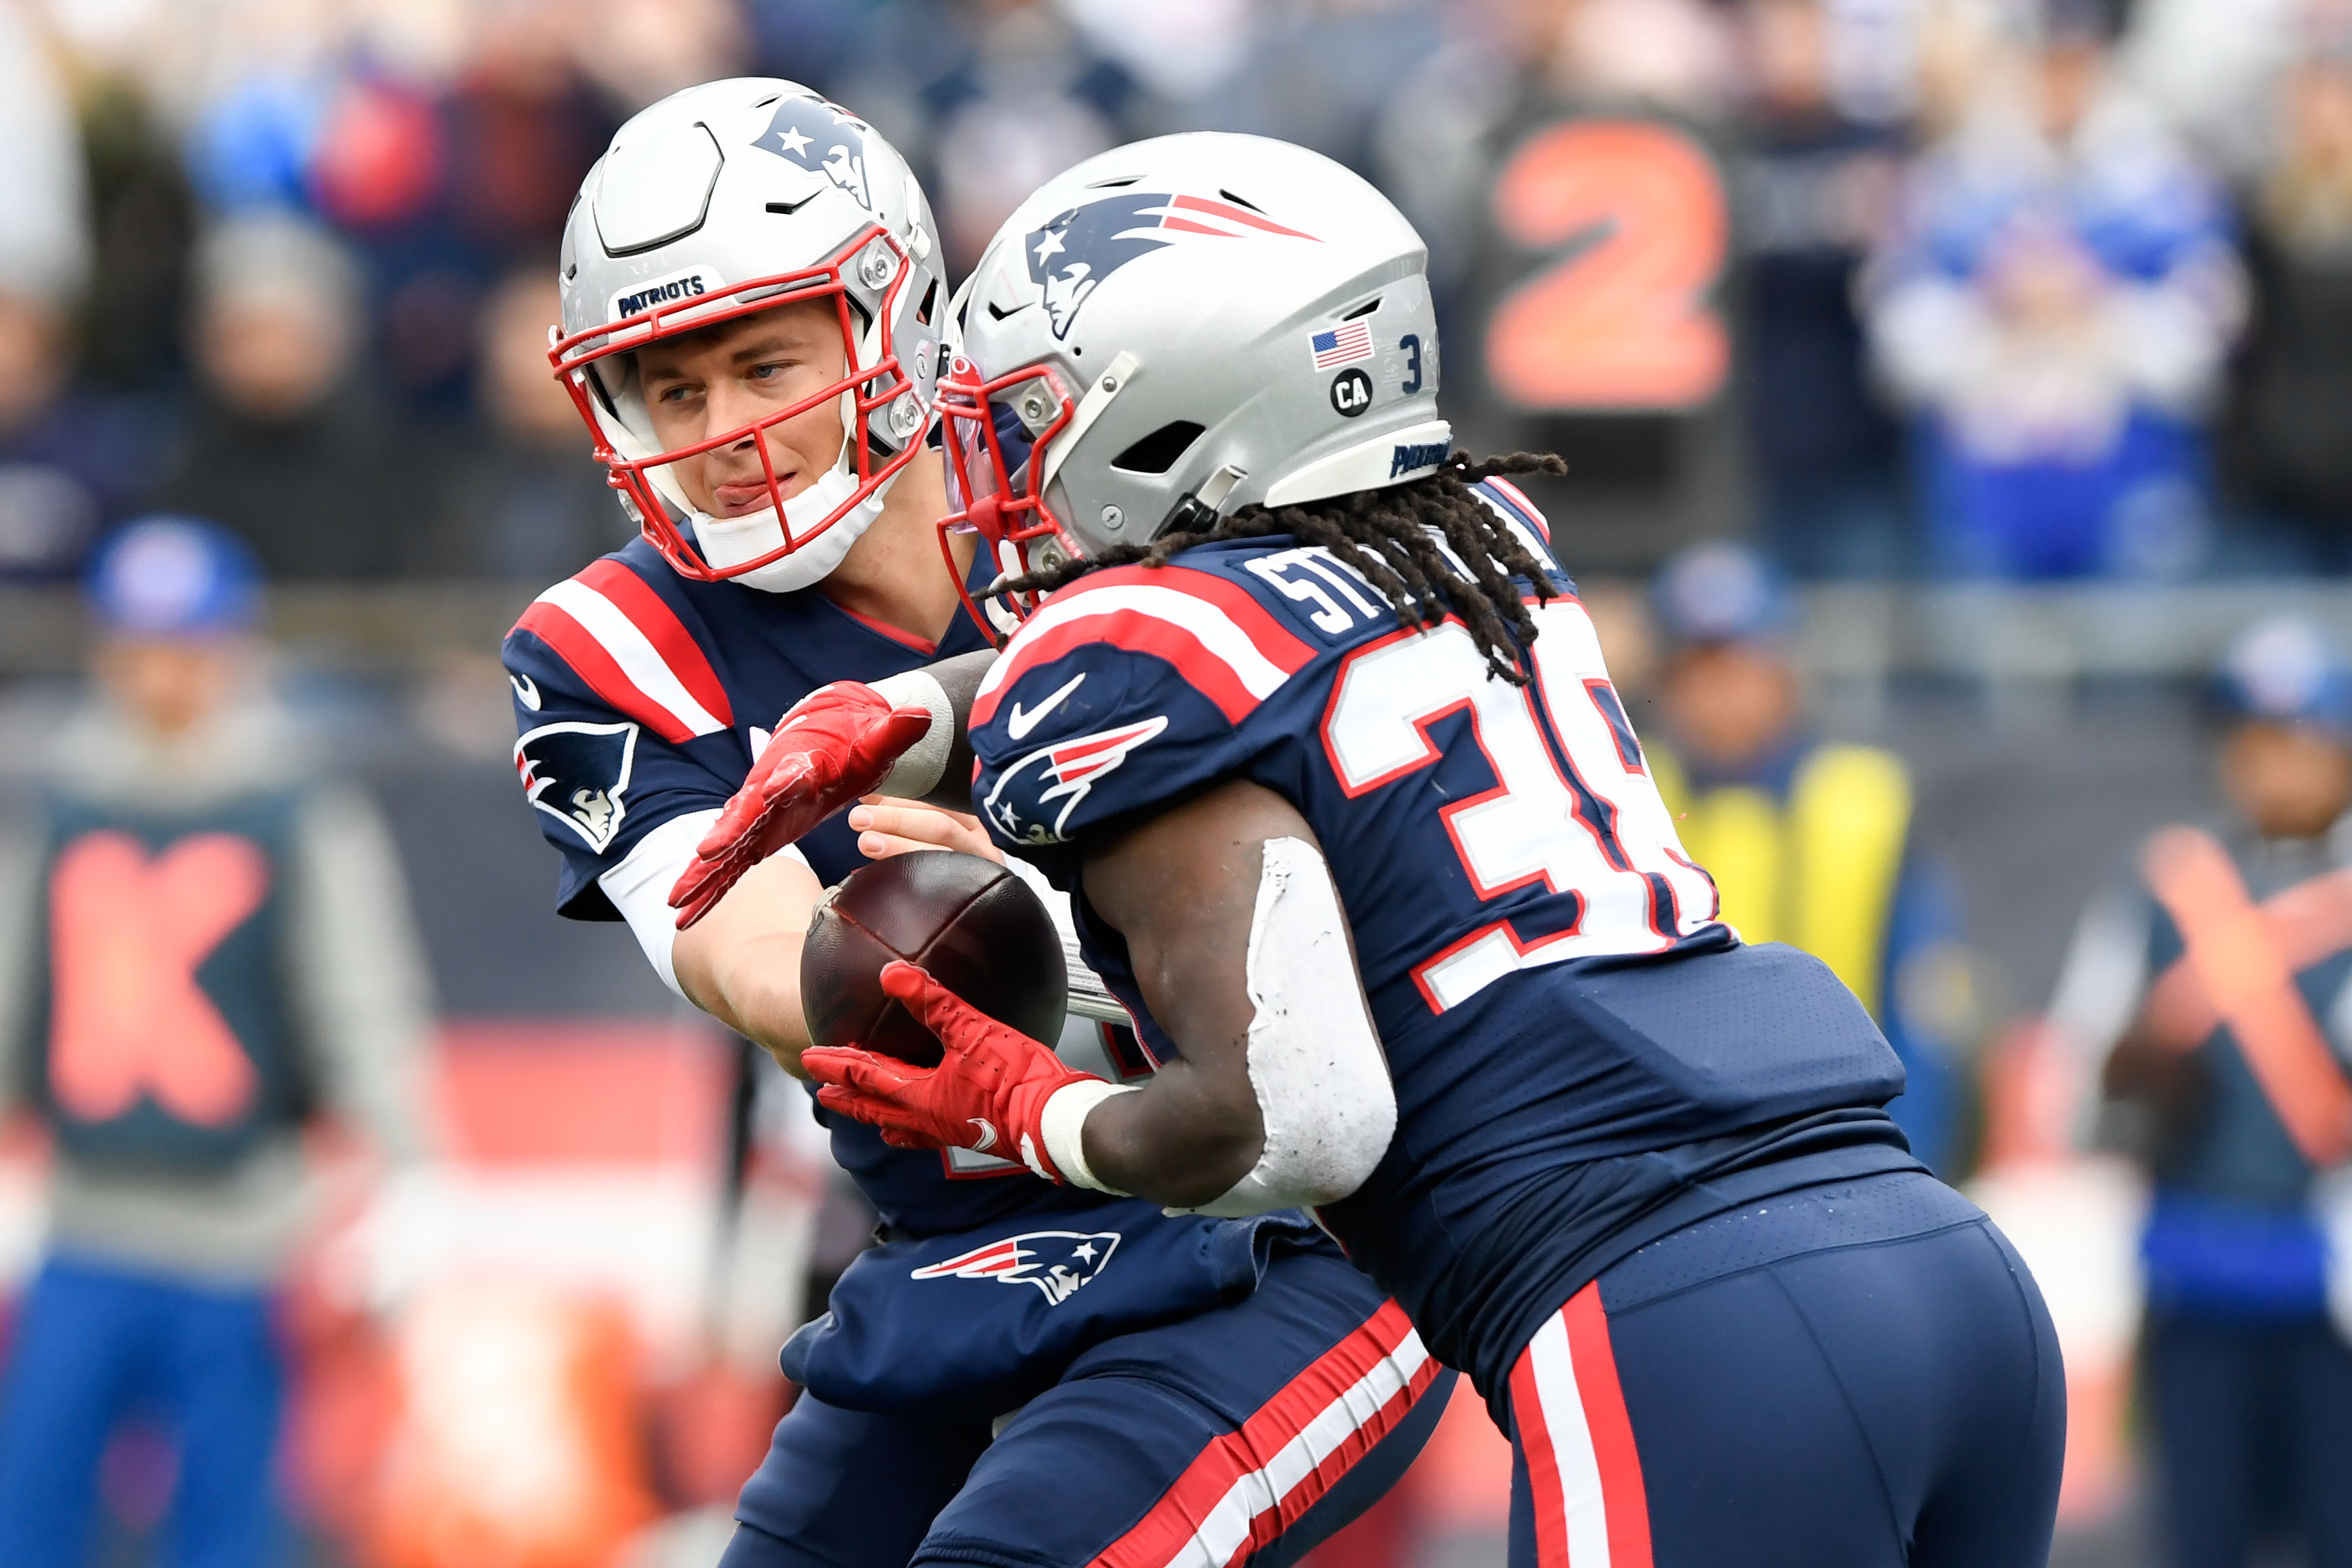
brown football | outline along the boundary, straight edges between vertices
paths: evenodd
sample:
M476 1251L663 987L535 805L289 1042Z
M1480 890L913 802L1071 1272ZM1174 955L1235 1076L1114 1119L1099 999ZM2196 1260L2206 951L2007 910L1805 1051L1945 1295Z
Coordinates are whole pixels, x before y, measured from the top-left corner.
M880 971L895 958L917 963L943 985L992 1017L1051 1046L1063 1026L1067 984L1062 943L1045 905L1021 879L1004 867L980 857L943 850L906 853L863 866L825 895L816 907L805 940L801 968L803 1005L814 1044L824 1047L855 1045L918 1065L936 1065L942 1053L938 1039L879 985Z

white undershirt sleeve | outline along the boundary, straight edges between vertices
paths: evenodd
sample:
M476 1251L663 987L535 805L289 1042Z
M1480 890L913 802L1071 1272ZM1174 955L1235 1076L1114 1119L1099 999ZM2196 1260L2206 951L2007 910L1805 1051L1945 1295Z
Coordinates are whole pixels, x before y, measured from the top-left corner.
M626 921L658 976L675 993L684 995L676 977L673 958L677 911L667 904L668 894L694 856L697 845L720 815L715 808L675 817L653 828L617 863L601 874L597 883ZM787 847L778 853L805 865L806 859L795 847Z

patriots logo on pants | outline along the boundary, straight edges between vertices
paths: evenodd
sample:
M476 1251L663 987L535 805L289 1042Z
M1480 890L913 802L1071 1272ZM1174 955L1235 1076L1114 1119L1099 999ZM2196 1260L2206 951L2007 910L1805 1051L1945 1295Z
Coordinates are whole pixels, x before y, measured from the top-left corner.
M1065 211L1024 237L1029 277L1041 287L1056 339L1066 339L1080 307L1103 279L1129 261L1188 235L1232 238L1267 234L1315 241L1315 237L1275 223L1259 214L1234 203L1185 195L1124 193Z
M941 1262L911 1270L911 1279L992 1279L1005 1284L1034 1284L1045 1295L1049 1306L1060 1304L1099 1273L1107 1265L1121 1237L1114 1232L1085 1233L1042 1231L1008 1237Z

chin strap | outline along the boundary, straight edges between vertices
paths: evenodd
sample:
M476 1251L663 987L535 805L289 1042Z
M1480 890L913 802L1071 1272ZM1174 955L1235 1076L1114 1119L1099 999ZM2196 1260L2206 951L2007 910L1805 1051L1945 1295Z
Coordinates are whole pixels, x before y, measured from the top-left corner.
M854 492L857 480L837 467L806 489L784 500L782 521L772 508L740 519L719 520L698 511L690 514L692 526L705 561L719 570L767 554L785 542L785 523L812 529ZM761 591L784 593L814 586L835 568L878 515L898 476L893 474L811 543L730 580Z

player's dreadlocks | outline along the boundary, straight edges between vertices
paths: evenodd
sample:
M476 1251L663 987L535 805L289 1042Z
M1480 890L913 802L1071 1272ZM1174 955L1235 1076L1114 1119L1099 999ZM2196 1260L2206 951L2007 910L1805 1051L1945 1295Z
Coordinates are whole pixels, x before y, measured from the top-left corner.
M1558 593L1536 559L1470 486L1496 475L1567 472L1558 456L1510 452L1478 463L1457 450L1431 476L1403 484L1354 492L1271 510L1253 504L1205 528L1171 531L1147 545L1123 545L1003 583L1002 591L1048 593L1097 568L1135 563L1156 568L1181 551L1213 542L1285 534L1324 547L1361 573L1391 602L1402 626L1414 628L1442 620L1448 609L1461 617L1492 674L1517 685L1528 681L1522 651L1538 631L1511 577L1525 578L1541 602ZM1465 582L1444 551L1472 572Z

